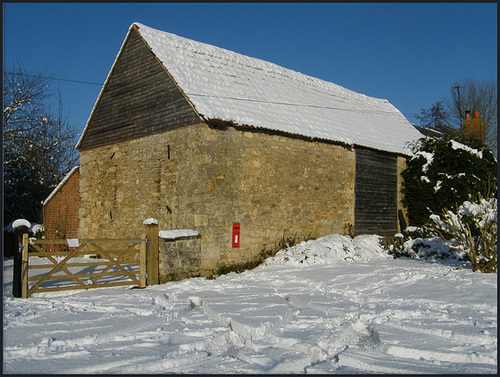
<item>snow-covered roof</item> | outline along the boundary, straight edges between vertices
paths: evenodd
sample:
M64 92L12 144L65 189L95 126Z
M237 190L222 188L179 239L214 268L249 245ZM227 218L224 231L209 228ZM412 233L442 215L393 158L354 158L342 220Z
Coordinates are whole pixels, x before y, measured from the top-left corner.
M42 203L42 205L46 205L54 196L64 185L69 179L79 168L79 166L74 166L70 171L61 181L58 185Z
M283 132L313 138L333 141L397 153L408 154L407 144L422 137L421 133L412 126L402 113L386 100L371 97L354 92L336 84L322 80L258 59L154 29L139 23L133 23L128 33L135 28L199 114L206 120L220 120L240 126L246 126Z

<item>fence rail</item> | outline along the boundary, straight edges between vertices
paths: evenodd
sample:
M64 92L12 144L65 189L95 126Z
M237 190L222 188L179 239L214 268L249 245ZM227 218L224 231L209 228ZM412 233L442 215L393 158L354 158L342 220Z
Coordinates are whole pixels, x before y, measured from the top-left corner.
M28 235L24 233L22 242L21 297L26 298L35 292L60 291L74 289L88 289L106 287L130 285L136 285L142 288L146 287L146 247L148 240L145 235L140 239L78 239L78 246L69 246L68 240L41 240L29 241ZM68 262L72 259L89 254L97 254L100 258L90 262ZM29 265L31 257L40 257L51 263ZM138 269L137 263L125 262L124 259L131 259L138 252L139 256ZM29 276L29 270L45 270L50 271L34 276ZM60 284L47 287L45 283L59 280ZM95 269L102 267L101 271L88 271L89 266ZM121 277L120 281L109 281L109 278ZM29 286L30 282L34 282L33 286ZM68 250L61 251L62 247ZM112 246L111 250L106 246ZM67 285L69 281L72 285Z

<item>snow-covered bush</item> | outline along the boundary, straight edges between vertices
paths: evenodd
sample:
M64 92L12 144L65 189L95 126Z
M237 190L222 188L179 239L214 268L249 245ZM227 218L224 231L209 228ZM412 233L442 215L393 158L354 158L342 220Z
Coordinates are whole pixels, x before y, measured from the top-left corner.
M45 227L41 224L32 224L30 228L30 232L33 236L33 237L37 239L41 239L44 238L45 231Z
M404 257L411 258L437 260L438 259L448 259L461 261L468 260L468 256L464 253L455 247L457 245L452 241L448 242L441 238L435 230L426 226L424 227L409 227L402 233L397 234L395 237L385 237L383 246L387 253L395 258Z
M441 234L442 238L448 239L454 241L457 249L467 254L473 266L474 271L479 270L483 272L497 272L497 198L486 199L481 198L475 202L467 201L463 202L456 211L447 211L441 216L435 214L430 216L435 225L435 229Z
M410 240L405 243L406 249L415 252L418 257L424 259L441 259L464 260L466 259L466 254L455 248L455 244L452 242L447 242L439 237L435 237L431 238L418 238L414 240Z
M491 151L475 145L469 140L470 146L458 142L449 138L444 137L439 139L424 138L419 140L413 148L413 157L408 161L406 170L402 172L404 198L403 203L407 208L410 225L420 227L429 223L429 216L433 214L440 214L448 210L454 210L457 204L470 199L471 195L481 195L485 197L494 197L496 193L497 183L496 179L497 167L496 159Z

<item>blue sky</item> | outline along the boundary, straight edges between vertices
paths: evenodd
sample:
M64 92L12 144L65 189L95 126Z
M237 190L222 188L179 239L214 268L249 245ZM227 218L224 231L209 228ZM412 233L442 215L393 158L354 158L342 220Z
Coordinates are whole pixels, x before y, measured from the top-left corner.
M4 3L4 69L8 69L16 58L20 59L28 70L46 68L48 73L62 79L99 83L104 82L131 24L136 21L151 27L255 57L331 82L370 96L388 99L412 122L417 122L414 115L449 96L451 86L466 79L497 79L497 3L315 3L245 3ZM101 88L97 85L59 81L59 88L69 120L79 131L83 129Z

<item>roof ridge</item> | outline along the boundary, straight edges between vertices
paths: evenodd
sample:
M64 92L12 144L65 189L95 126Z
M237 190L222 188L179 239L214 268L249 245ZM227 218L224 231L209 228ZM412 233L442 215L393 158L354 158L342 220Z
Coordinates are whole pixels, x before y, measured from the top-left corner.
M258 128L299 135L307 138L328 140L401 154L409 154L408 143L422 137L398 109L387 100L359 93L337 84L284 67L274 63L206 43L196 41L135 22L130 26L125 42L134 28L166 71L175 82L201 119L231 122L238 126Z
M276 63L271 62L258 58L246 55L221 47L204 42L197 41L169 32L153 28L137 22L134 22L130 27L137 26L140 34L142 35L140 29L145 29L168 36L174 39L178 39L188 44L208 47L217 51L222 51L225 55L219 55L211 54L208 52L202 54L212 57L223 58L237 64L251 68L277 74L300 82L318 89L323 93L341 98L348 98L352 99L349 94L367 99L389 103L388 99L379 98L363 94L344 87L336 83L319 78L282 66ZM324 85L331 86L338 90L340 89L346 96L342 96L325 90ZM250 62L245 64L236 57L244 58ZM193 53L201 54L198 50Z

